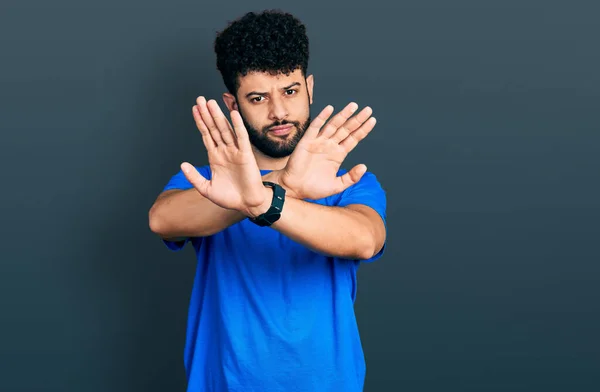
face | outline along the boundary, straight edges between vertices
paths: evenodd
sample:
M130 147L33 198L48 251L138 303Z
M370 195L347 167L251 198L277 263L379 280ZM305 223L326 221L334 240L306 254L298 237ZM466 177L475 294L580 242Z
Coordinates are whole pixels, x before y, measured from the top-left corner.
M265 73L252 73L240 78L239 88L237 94L237 98L228 93L224 94L224 99L229 109L238 110L243 120L251 142L260 152L269 157L278 158L289 156L293 151L309 125L311 120L310 115L310 105L312 101L313 79L312 75L305 79L299 69L288 75L281 74L276 76Z

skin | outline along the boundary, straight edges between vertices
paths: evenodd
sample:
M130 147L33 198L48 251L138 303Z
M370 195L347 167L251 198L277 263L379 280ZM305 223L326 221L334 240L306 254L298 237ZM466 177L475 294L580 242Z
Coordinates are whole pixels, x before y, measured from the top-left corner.
M247 217L255 217L267 211L271 202L272 190L262 185L263 180L275 181L286 189L286 200L281 218L270 227L318 252L331 256L355 259L368 259L377 253L384 244L386 233L382 219L372 208L359 204L342 207L328 207L304 201L305 198L316 199L339 193L359 181L366 171L366 165L357 165L344 175L338 177L337 172L346 156L376 125L369 106L353 116L359 106L352 102L332 118L333 106L325 107L304 131L301 125L308 121L314 83L312 75L305 78L299 70L290 74L274 76L266 73L251 73L241 78L236 96L225 92L223 99L231 117L230 123L216 101L199 97L193 109L193 115L207 151L212 174L211 180L205 179L191 164L184 162L180 167L194 188L186 191L171 190L159 195L150 212L150 225L153 231L165 238L173 239L213 234ZM286 146L292 154L278 157L268 156L249 141L253 138L265 138L274 149L284 150ZM297 125L287 136L276 136L267 131L271 125L289 122ZM268 175L261 176L259 169L273 170Z
M310 75L305 79L300 70L296 70L289 77L285 75L272 76L268 74L253 72L241 78L240 86L237 92L237 97L229 93L223 93L223 100L229 111L235 110L239 112L246 123L246 127L250 135L258 133L257 138L264 138L283 147L286 146L292 150L295 146L295 139L299 139L304 131L295 125L291 134L284 137L274 136L271 131L265 133L265 129L284 121L301 125L310 117L310 106L313 102L314 77ZM290 157L273 158L266 155L253 145L253 151L258 165L261 169L278 170L283 169Z

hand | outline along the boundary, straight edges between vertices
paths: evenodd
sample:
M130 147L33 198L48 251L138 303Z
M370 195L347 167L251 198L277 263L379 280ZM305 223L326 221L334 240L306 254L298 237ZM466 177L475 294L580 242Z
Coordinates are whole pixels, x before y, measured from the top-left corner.
M185 176L200 194L222 208L237 210L249 215L257 208L265 204L265 188L262 182L262 178L253 153L247 132L240 115L237 111L230 111L233 129L215 100L211 100L207 103L204 97L198 97L197 105L193 107L193 114L197 127L202 135L203 142L208 152L208 159L212 174L210 181L205 178L188 162L182 162L181 168Z
M350 103L339 113L319 132L334 110L332 106L327 106L312 122L290 157L286 166L279 175L279 183L291 192L295 197L300 198L318 199L339 193L360 180L368 168L363 164L357 165L342 176L337 176L337 172L349 152L353 150L358 143L366 137L376 124L376 119L371 117L372 109L368 106L352 118L349 117L357 110L358 104Z

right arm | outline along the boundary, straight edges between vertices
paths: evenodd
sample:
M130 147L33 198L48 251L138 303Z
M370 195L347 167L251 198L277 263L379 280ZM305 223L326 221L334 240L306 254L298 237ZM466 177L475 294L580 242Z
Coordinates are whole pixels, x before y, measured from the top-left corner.
M149 211L149 225L152 232L167 240L176 241L182 240L188 237L203 237L217 233L248 217L241 212L220 207L200 194L194 187L185 190L177 189L167 190L161 193ZM277 173L273 171L263 176L263 181L277 181Z

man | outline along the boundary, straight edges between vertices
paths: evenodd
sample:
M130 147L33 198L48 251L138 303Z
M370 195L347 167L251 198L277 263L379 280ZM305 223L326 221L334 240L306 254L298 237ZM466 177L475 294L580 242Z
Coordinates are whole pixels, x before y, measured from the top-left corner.
M339 168L347 155L376 125L368 106L356 114L357 106L353 102L332 118L333 108L328 106L312 121L309 113L313 98L314 78L306 74L309 52L305 27L293 16L284 12L266 11L258 14L249 13L231 24L216 37L215 46L218 67L227 89L222 98L230 113L231 124L214 100L198 97L192 113L208 153L209 165L197 167L185 162L164 188L149 212L150 227L173 250L180 250L190 241L197 255L197 268L189 310L184 358L189 391L288 391L350 392L363 390L365 363L353 307L356 294L356 273L360 262L371 262L382 256L386 237L385 220L386 196L375 176L359 164L347 172Z

